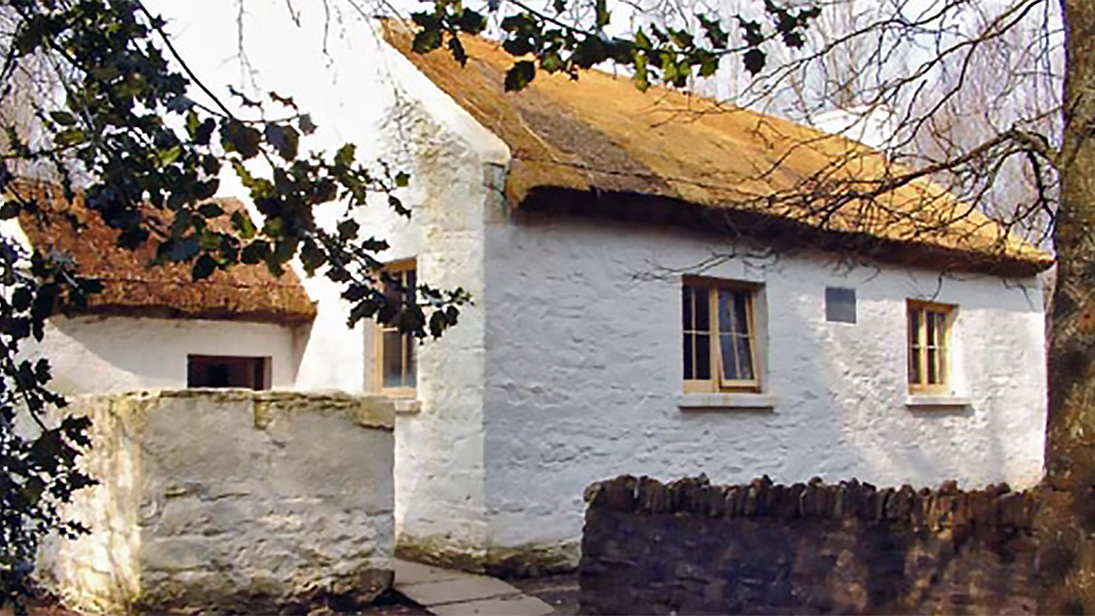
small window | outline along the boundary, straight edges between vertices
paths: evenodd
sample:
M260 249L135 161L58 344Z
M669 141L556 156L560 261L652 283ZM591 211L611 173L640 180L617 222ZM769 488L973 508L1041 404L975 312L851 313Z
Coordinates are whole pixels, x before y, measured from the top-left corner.
M760 384L757 357L757 342L754 312L755 286L707 279L686 279L682 289L683 366L685 392L760 391Z
M825 300L826 320L830 322L838 322L856 324L856 296L855 289L834 287L825 287Z
M271 361L269 357L250 357L199 355L188 355L187 372L187 387L192 388L245 388L257 390L270 390L271 376Z
M907 307L908 369L908 381L910 391L919 392L949 393L951 389L950 382L950 338L954 306L909 300Z
M399 332L398 322L393 320L378 325L377 363L376 368L380 391L388 395L403 396L413 396L416 385L416 340L412 334ZM416 278L415 261L409 260L387 265L384 270L395 280L385 282L384 293L394 305L407 305L415 300Z

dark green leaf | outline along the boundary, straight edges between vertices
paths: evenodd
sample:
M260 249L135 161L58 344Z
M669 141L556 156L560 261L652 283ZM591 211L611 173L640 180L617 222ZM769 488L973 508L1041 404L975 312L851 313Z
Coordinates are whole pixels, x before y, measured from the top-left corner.
M301 115L298 120L298 126L301 132L305 135L312 135L318 127L313 122L310 115L306 113Z
M212 202L207 202L198 207L198 211L201 215L207 218L215 218L224 214L224 211L222 207L216 203Z
M237 152L246 160L258 156L259 148L262 137L258 130L234 120L227 122L222 132L222 136L224 140L226 149Z
M356 146L351 143L347 143L338 150L335 157L335 162L345 165L352 165L355 159L356 151Z
M743 56L743 61L746 68L751 74L756 75L762 71L766 62L766 57L763 51L756 49L749 49Z
M308 274L310 275L314 274L316 270L327 262L327 257L318 247L315 243L309 242L304 245L300 252L301 263Z
M293 160L297 157L299 142L299 135L294 127L272 123L268 123L265 128L264 132L267 142L271 144L278 152L281 157L289 161Z
M22 205L18 202L13 200L9 200L0 205L0 220L9 220L18 216L22 210Z
M54 141L57 145L62 147L74 145L84 142L86 139L85 133L81 130L76 128L71 128L60 132L54 136Z
M439 48L442 40L440 29L427 29L417 32L412 42L412 50L417 53L424 54Z
M241 252L241 261L246 264L256 264L265 261L270 251L269 244L263 240L258 240L247 245Z
M534 79L536 71L535 65L530 61L520 61L516 63L507 71L504 82L504 87L506 91L518 91L523 89Z
M200 124L196 129L193 136L193 141L200 145L208 145L216 125L215 121L210 118Z
M54 111L49 114L51 119L55 122L63 126L72 126L76 124L76 118L71 113L64 111Z
M550 51L543 54L540 59L540 68L549 73L554 73L562 69L563 63L559 54L553 51Z
M232 227L237 233L240 238L244 240L250 240L256 234L256 229L250 217L244 212L238 210L232 213L231 218Z
M217 264L215 260L208 255L201 255L195 262L192 267L192 278L196 281L207 278L213 274L217 268Z

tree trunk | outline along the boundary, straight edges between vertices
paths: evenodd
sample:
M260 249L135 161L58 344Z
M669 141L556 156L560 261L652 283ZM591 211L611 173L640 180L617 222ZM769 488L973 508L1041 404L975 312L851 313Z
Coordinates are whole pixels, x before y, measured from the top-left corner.
M1040 537L1039 576L1042 584L1039 610L1043 613L1095 613L1095 464L1095 142L1091 138L1095 129L1095 3L1091 0L1061 0L1066 32L1066 54L1064 96L1064 124L1058 168L1061 183L1060 202L1054 235L1058 263L1049 346L1049 392L1046 454L1045 504L1037 522Z

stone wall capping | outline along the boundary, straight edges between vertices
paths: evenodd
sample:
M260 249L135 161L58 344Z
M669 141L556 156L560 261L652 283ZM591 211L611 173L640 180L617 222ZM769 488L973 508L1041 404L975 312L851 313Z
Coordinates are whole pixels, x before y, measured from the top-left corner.
M788 485L776 484L766 475L744 485L712 485L706 476L678 479L665 484L648 476L638 477L627 475L593 484L585 490L585 499L591 509L604 509L618 512L663 515L685 515L709 518L773 518L783 520L814 518L838 519L902 525L933 530L971 526L991 528L1004 526L1030 529L1037 502L1028 492L1014 493L1004 484L992 485L980 490L960 490L956 481L946 481L937 489L922 488L918 491L909 485L881 488L853 479L829 485L816 478L808 482Z
M1007 486L993 485L980 490L961 490L955 481L945 481L937 488L879 487L853 479L829 485L818 479L783 486L763 477L739 485L712 485L704 475L664 483L649 477L625 476L593 484L589 489L579 577L582 614L652 613L757 614L1035 613L1037 539L1032 523L1041 492L1011 492Z

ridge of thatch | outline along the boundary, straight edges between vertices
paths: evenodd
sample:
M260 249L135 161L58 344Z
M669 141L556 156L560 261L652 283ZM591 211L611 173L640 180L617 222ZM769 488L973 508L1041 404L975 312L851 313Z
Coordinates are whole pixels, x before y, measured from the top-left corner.
M938 185L922 177L872 198L851 198L833 211L823 211L814 204L850 182L859 193L877 191L880 184L907 170L892 164L881 154L857 142L743 108L723 105L707 98L657 86L641 93L630 80L595 70L582 70L577 80L540 71L524 91L506 93L503 87L504 74L515 60L496 43L480 37L461 36L469 60L462 68L445 49L421 55L411 50L412 31L402 21L384 21L385 38L420 71L482 125L507 143L512 155L505 191L510 202L518 207L536 199L534 193L559 189L617 198L638 195L780 220L859 242L873 236L896 254L926 247L933 259L946 254L948 268L964 258L964 268L1027 276L1052 266L1053 256L1020 239ZM817 195L813 201L790 195Z
M199 281L192 281L190 265L177 263L147 266L165 235L153 229L150 240L134 251L117 246L118 231L107 226L100 216L84 207L82 194L70 203L59 186L49 182L18 180L8 188L25 200L35 200L41 211L40 215L20 214L19 223L32 246L45 253L52 249L75 258L79 275L102 280L104 291L90 296L85 314L249 321L291 325L312 322L317 311L296 274L288 269L277 278L262 264L251 265L239 264ZM229 212L244 209L243 203L233 198L210 199ZM71 215L82 224L81 228L73 227L67 215ZM149 208L149 216L162 218L161 214Z

